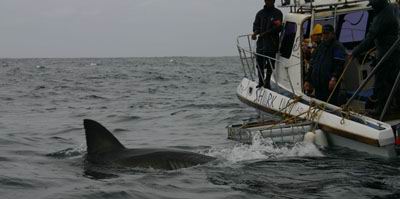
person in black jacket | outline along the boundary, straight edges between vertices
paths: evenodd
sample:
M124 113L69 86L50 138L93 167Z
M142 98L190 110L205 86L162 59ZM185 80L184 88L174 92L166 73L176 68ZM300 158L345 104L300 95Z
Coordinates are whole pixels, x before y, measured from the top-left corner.
M253 30L252 39L255 40L257 39L256 57L258 74L259 79L257 88L264 86L266 88L271 89L270 80L274 66L276 55L279 45L279 34L282 29L282 21L283 15L281 11L274 6L275 0L264 0L265 2L264 8L257 13L253 25ZM265 67L267 70L266 77L264 78L265 74L264 73ZM270 57L274 59L268 59L267 57Z
M358 57L369 50L376 46L377 54L377 59L374 63L378 63L399 37L400 28L399 21L399 10L396 5L388 3L387 0L370 0L368 4L372 6L375 16L365 38L362 43L355 48L352 53L352 57ZM376 108L369 113L372 115L377 115L381 113L394 83L400 68L400 58L399 60L400 50L398 46L397 49L381 64L380 69L376 70L374 89L374 93L367 104L377 100Z
M304 84L304 88L309 88L313 87L315 90L315 98L323 101L327 101L329 96L337 83L338 79L342 72L346 57L346 52L344 46L339 42L336 39L334 28L333 26L328 24L323 26L322 42L320 43L311 57L310 66L308 73L306 76ZM338 99L338 92L339 88L336 89L329 102L330 103L336 105L340 105Z

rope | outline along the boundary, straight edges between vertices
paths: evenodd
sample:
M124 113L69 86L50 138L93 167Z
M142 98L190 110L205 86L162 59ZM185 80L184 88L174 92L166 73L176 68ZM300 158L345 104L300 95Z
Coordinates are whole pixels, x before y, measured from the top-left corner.
M293 108L295 103L299 102L302 98L301 96L294 96L293 99L293 101L289 102L286 106L278 110L274 115L275 116L279 113L280 113L284 110L291 106L292 106L290 111L289 111L290 113ZM281 113L285 116L286 112L285 110L285 113Z
M292 123L296 123L298 118L299 119L302 116L306 114L305 119L315 123L315 126L312 128L314 132L316 128L316 120L317 122L320 118L321 114L318 114L325 109L325 104L321 104L317 105L316 104L311 102L308 110L293 116L288 117L278 123L271 126L271 128L272 128L279 124L285 123L289 124ZM282 109L281 110L281 111L287 108L291 107L290 113L294 106L301 98L302 97L296 96L299 98L295 100ZM285 114L284 112L284 117L289 114Z
M353 61L353 57L351 57L349 61L346 65L341 75L337 81L334 88L331 92L327 100L326 101L328 104L331 99L339 84L348 68L352 62Z
M284 107L278 110L276 113L282 113L284 119L280 122L272 125L271 128L272 128L279 124L286 123L296 123L299 118L305 114L306 114L305 119L309 120L314 123L315 123L314 127L312 129L313 132L315 132L318 122L321 116L320 112L326 110L326 104L322 103L317 105L314 103L310 102L308 110L299 114L294 116L290 116L290 113L293 109L296 103L301 102L299 101L303 98L302 97L297 95L293 97L293 100ZM352 56L349 61L347 63L342 73L336 83L334 88L326 101L328 104L340 83L353 60ZM346 119L349 119L352 111L350 108L348 108L340 110L342 117L340 124L344 124ZM364 64L366 60L368 54L374 50L376 49L371 49L366 55L363 60L362 64Z
M322 111L326 111L326 106L323 102L323 104L316 105L315 103L310 102L308 110L295 116L287 117L290 114L284 113L283 113L285 119L279 123L297 122L297 119L301 116L305 114L307 114L305 118L310 121L315 123L314 127L312 129L313 133L316 130L317 124L320 118L321 114L318 114ZM346 65L341 75L337 81L334 88L326 101L328 103L331 99L345 73L349 67L353 60L352 56L349 61ZM293 101L289 103L284 107L277 112L281 112L286 109L290 107L289 113L291 112L295 104L301 100L301 96L295 96ZM340 123L343 125L345 123L345 119L349 119L350 117L350 111L348 108L347 110L343 110L341 111L342 119Z
M350 119L350 116L351 110L349 107L347 110L341 111L342 118L340 122L340 124L343 124L341 125L345 124L345 119Z
M343 77L353 60L353 57L351 57L349 61L346 65L341 75L337 81L334 88L328 98L326 102L328 103L331 99L338 86L343 78ZM343 125L345 123L345 119L349 119L351 113L349 113L355 110L352 110L348 107L341 107L343 108L340 112L342 116L342 119L340 123ZM375 50L375 48L373 48L369 50L364 57L362 62L361 65L365 65L364 64L369 54ZM356 112L360 112L363 110L359 110ZM366 113L362 114L363 115Z
M376 50L376 47L375 47L371 49L365 54L365 55L361 64L362 65L364 65L367 57L368 57L369 54Z

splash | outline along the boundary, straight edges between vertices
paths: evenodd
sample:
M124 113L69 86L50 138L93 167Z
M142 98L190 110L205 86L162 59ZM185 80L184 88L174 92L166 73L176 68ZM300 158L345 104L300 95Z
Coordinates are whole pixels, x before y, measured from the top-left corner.
M260 159L273 159L285 157L322 157L324 156L320 150L313 144L304 142L292 143L283 143L277 144L273 142L271 138L263 138L259 133L253 137L252 144L236 144L231 147L227 148L214 148L210 149L206 155L214 156L215 157L221 158L233 163L242 161Z
M79 147L75 148L69 148L59 151L45 155L47 156L59 159L73 158L74 157L79 156L85 153L86 151L86 146L85 144L81 144Z

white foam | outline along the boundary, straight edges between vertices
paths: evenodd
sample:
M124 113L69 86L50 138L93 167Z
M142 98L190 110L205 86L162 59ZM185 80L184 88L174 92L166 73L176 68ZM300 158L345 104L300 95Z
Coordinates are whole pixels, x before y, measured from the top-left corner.
M71 148L68 150L66 150L64 155L68 157L74 157L78 155L84 154L86 151L86 146L85 144L81 144L77 147Z
M278 145L274 144L270 138L263 138L259 135L255 135L251 145L247 144L236 144L231 147L218 148L214 147L206 154L208 155L225 159L230 162L238 162L247 160L262 159L269 159L285 157L321 157L325 156L322 153L314 144L310 143L301 142L293 144L284 144Z

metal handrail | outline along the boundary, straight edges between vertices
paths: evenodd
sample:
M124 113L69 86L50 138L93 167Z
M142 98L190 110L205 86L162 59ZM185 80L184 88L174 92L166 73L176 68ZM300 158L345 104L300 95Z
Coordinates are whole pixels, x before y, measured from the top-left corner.
M295 94L294 89L288 69L292 67L300 65L300 63L293 64L289 65L287 62L262 54L255 52L253 49L252 43L250 39L251 35L252 34L248 34L244 35L239 35L237 38L237 46L239 53L240 58L245 77L249 77L250 79L254 81L254 77L258 77L255 73L257 67L257 72L260 72L257 66L256 67L256 62L254 61L255 57L260 56L266 58L269 63L273 61L280 64L285 66L284 68L286 72L290 82L290 87L293 93ZM245 38L246 36L248 45L248 49L245 48L241 46L240 39ZM276 84L278 84L278 80L276 74L276 73L273 69L272 74L276 82ZM249 58L251 59L251 63L250 64L248 60ZM246 69L247 67L248 72L247 74ZM279 86L277 86L278 88L279 90Z
M340 9L342 8L346 8L353 5L358 4L365 2L369 1L367 0L356 0L350 1L346 0L342 1L337 1L336 3L316 4L311 1L307 3L303 4L297 3L295 0L292 4L290 0L286 0L286 2L283 2L283 0L281 0L281 7L285 8L290 8L290 11L293 12L305 12L310 11L313 9L332 9L332 7L336 7Z
M251 36L251 34L250 34L246 35L242 35L238 36L237 43L237 47L242 50L251 54L261 56L275 61L280 63L285 64L286 62L279 60L275 58L271 57L261 54L255 52L251 50L252 48L253 47L249 46L249 50L244 49L246 48L241 47L239 43L240 43L239 40L240 38L248 36L247 37ZM295 64L294 64L286 66L288 68L298 65L300 64L297 63Z
M387 100L383 110L380 116L380 120L382 121L384 116L385 116L386 113L389 106L392 101L394 94L394 92L398 89L400 78L400 71L397 76L395 81L394 86L393 86L388 98L388 100Z
M351 97L344 106L344 109L348 108L349 105L359 93L366 85L375 74L379 68L380 69L382 67L382 63L392 54L400 42L400 36L396 41L391 47L384 55L381 59L373 69L369 75L364 80Z

